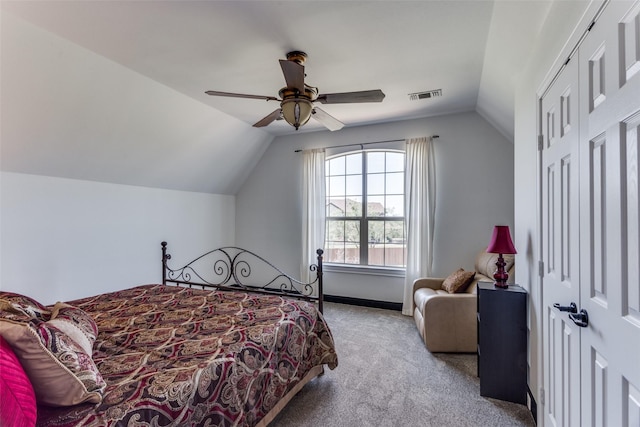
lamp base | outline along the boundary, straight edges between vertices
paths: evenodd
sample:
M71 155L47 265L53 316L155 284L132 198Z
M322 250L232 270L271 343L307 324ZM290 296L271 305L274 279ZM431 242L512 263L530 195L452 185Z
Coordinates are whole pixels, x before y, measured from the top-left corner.
M494 286L500 288L508 288L508 284L507 281L509 276L507 272L506 272L504 268L506 264L502 254L499 254L496 264L497 269L494 275L495 283L494 281Z

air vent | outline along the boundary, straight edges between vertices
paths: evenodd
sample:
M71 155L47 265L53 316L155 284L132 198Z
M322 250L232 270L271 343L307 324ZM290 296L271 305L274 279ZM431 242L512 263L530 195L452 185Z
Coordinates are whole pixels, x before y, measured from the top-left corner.
M409 97L411 101L415 101L423 99L427 99L429 98L442 96L442 92L443 91L440 89L428 91L413 93L409 94Z

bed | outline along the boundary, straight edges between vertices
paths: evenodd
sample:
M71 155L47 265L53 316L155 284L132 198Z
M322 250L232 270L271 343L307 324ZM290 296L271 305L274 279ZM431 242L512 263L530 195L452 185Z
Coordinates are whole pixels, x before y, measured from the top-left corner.
M162 284L151 284L48 306L21 295L0 291L0 334L11 346L22 365L37 398L37 425L44 426L187 426L266 426L304 385L324 372L324 367L337 368L338 361L331 332L322 315L322 251L318 252L318 262L310 267L315 278L308 284L295 280L252 252L237 248L223 248L208 252L179 268L171 268L167 244L162 242Z

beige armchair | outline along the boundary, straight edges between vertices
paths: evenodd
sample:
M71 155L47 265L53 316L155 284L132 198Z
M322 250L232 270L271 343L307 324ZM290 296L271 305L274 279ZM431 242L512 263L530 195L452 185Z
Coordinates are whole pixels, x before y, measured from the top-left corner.
M445 278L421 278L414 281L413 288L414 318L418 331L424 342L427 349L431 352L477 352L477 300L476 289L478 281L493 282L493 275L498 255L481 251L477 256L475 262L475 276L466 289L459 293L450 293L442 288ZM505 269L509 275L508 283L513 283L515 271L514 255L503 255L506 263Z

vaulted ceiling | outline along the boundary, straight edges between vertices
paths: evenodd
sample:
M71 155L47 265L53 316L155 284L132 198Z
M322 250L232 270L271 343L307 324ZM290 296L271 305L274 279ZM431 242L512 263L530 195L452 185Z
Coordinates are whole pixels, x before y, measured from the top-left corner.
M2 1L3 27L3 46L13 27L5 25L5 15L45 33L132 71L143 78L191 100L231 123L228 134L217 143L225 145L223 153L233 159L239 146L231 135L235 132L245 139L268 139L297 131L281 120L259 130L250 126L279 106L277 102L207 96L204 92L208 90L275 96L285 84L278 60L294 49L309 54L305 65L306 81L325 93L380 89L387 95L381 103L326 105L320 107L349 127L475 110L509 139L513 139L514 91L519 72L524 66L552 2L504 0L378 1ZM75 78L73 68L66 71L77 85L85 85L87 103L98 104L112 94L102 92L115 83L100 81L100 66L94 81L87 81L87 70ZM6 75L2 66L3 110L9 109L4 94L20 96L11 92L14 81L26 78L21 70L12 70ZM441 96L411 101L408 94L441 89ZM312 120L297 132L326 131L319 123ZM18 47L29 38L24 38L11 47L13 58L23 55ZM56 44L47 51L40 42L40 49L55 60ZM41 92L54 90L46 82L34 81L33 86L42 85ZM64 104L64 91L47 94ZM243 155L257 156L261 150L245 148ZM103 147L105 156L118 157L117 152ZM22 139L34 139L42 135L21 135ZM196 166L203 153L192 157ZM196 191L219 191L210 186ZM22 82L22 91L28 91L28 83ZM14 154L20 151L15 147L7 153ZM169 101L148 99L149 103ZM238 160L247 167L252 162ZM37 99L38 93L27 94ZM114 147L122 153L123 146ZM156 122L168 119L157 117Z

